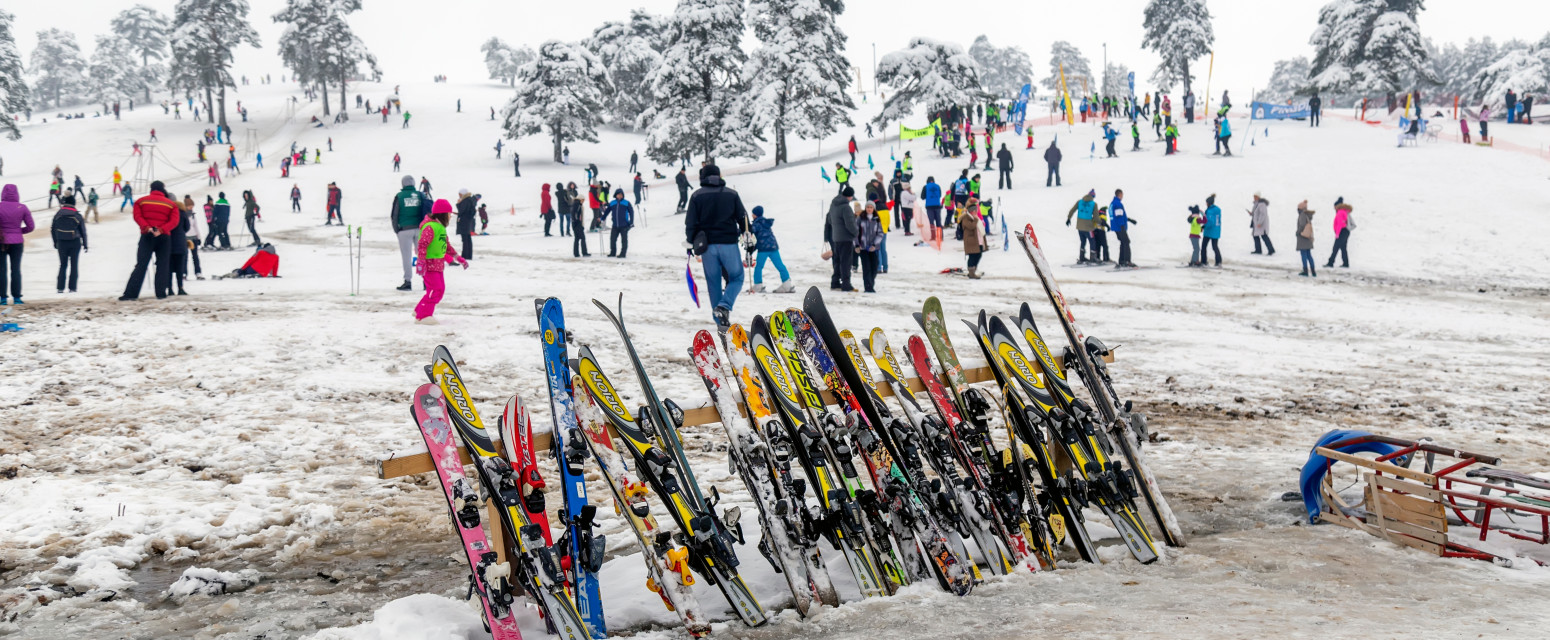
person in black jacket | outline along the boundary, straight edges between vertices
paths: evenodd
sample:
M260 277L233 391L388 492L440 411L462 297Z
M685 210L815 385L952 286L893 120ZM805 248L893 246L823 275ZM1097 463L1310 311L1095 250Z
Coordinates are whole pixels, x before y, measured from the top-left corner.
M569 182L565 191L567 196L566 201L569 206L570 232L573 237L573 257L590 257L586 241L586 231L584 227L584 207L576 183Z
M175 199L172 194L168 194L168 198L181 205L178 207L179 215L179 220L177 225L170 234L171 252L171 269L176 289L176 295L187 295L183 285L188 274L188 232L191 228L193 212L191 207L182 206L180 201Z
M830 259L833 269L831 277L831 290L852 292L856 290L851 284L850 278L853 266L854 254L854 242L859 232L858 223L852 203L854 196L854 189L847 184L832 201L824 224L824 241L830 244Z
M677 205L676 213L684 213L689 197L689 191L690 183L686 176L685 170L682 167L675 178L675 182L679 191L680 199Z
M466 189L459 189L459 199L456 206L458 216L455 231L461 237L461 247L460 256L465 260L472 260L473 254L472 237L475 231L477 220L477 205L480 195L473 195Z
M738 243L741 236L748 231L747 211L737 192L727 187L716 164L708 164L700 170L700 188L689 199L685 224L686 240L694 249L703 245L702 264L705 278L707 282L714 320L723 331L730 326L730 314L744 279L742 259Z
M1048 166L1048 172L1046 182L1047 187L1051 186L1051 181L1053 181L1055 186L1061 186L1059 168L1060 163L1063 155L1056 145L1056 142L1053 140L1043 156Z
M1308 101L1309 109L1309 115L1310 127L1317 127L1320 125L1322 101L1319 94L1315 93Z
M1005 189L1012 189L1011 174L1013 167L1013 158L1006 144L1004 142L1000 149L996 155L999 170L998 183L998 188Z
M57 291L64 294L68 283L68 292L75 293L77 288L80 252L89 250L85 220L75 207L75 197L66 194L61 200L61 205L52 222L51 235L54 246L59 255L60 264L57 280Z

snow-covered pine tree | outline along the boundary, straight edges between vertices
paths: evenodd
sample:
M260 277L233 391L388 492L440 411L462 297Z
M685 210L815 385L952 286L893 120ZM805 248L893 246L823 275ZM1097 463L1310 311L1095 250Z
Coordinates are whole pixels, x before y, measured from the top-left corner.
M652 104L652 93L647 81L648 75L662 61L662 50L666 44L664 36L665 19L637 8L626 21L608 21L594 31L592 37L585 41L585 46L600 59L609 73L615 88L606 98L613 123L626 128L635 128L639 116Z
M1291 59L1276 61L1272 75L1266 88L1260 91L1256 97L1260 101L1276 103L1283 103L1304 93L1309 81L1310 61L1304 56L1297 56Z
M1003 99L1014 98L1019 95L1023 86L1033 81L1034 73L1031 58L1019 46L997 47L990 43L987 36L979 35L971 45L968 52L981 69L981 81L985 90Z
M25 83L22 59L17 49L13 29L14 16L4 9L0 9L0 132L4 132L7 138L14 141L22 137L16 122L17 116L27 109L30 96L30 87Z
M1157 53L1160 59L1158 66L1151 77L1152 82L1167 92L1177 83L1182 83L1186 93L1190 90L1194 74L1190 70L1192 62L1211 52L1214 41L1211 15L1203 0L1151 0L1145 9L1143 47Z
M130 69L127 61L119 63L123 72L138 74L143 88L143 100L150 102L150 88L162 85L167 71L165 64L168 50L167 37L171 30L171 22L167 17L149 6L139 4L121 12L112 20L112 30L132 47L133 53L140 58L139 69Z
M612 90L609 78L600 60L580 44L550 41L540 47L534 60L521 68L516 81L516 93L503 109L504 120L503 127L508 137L515 139L531 135L547 135L553 140L553 161L562 162L562 148L570 141L598 142L596 128L603 120L605 91Z
M482 44L480 49L484 56L490 79L498 79L504 84L513 84L518 72L522 66L533 60L536 55L530 47L525 46L518 48L513 47L506 43L498 37L493 36Z
M174 10L174 23L171 46L172 62L169 70L168 85L170 90L191 95L203 90L207 104L217 108L218 124L228 130L225 106L226 88L236 86L230 72L235 47L246 44L256 48L260 46L259 36L246 19L250 9L248 0L178 0Z
M273 17L274 21L288 25L279 42L281 57L301 82L315 84L324 95L323 106L325 116L330 113L327 97L328 87L332 85L340 89L340 111L346 109L347 81L365 65L373 76L380 75L376 60L348 24L347 15L362 8L360 0L287 0L287 6Z
M84 88L86 63L74 33L54 28L37 32L38 43L31 56L29 66L35 79L32 86L54 107L60 107L67 99L80 98L76 94Z
M917 36L911 39L904 49L889 53L880 60L877 67L877 81L892 88L879 115L872 121L884 127L889 123L902 121L922 106L927 115L959 106L971 105L981 98L980 68L960 45Z
M1044 79L1041 84L1053 92L1060 91L1060 75L1063 66L1067 90L1073 95L1080 95L1095 88L1089 61L1078 48L1066 41L1057 41L1052 44L1049 76Z
M821 139L836 132L842 126L853 126L849 113L856 108L847 91L850 85L849 64L844 55L846 36L837 26L836 19L843 10L842 0L751 0L749 6L755 33L763 44L753 54L744 70L748 88L745 117L749 128L756 132L770 131L774 141L776 166L788 160L787 133L804 139Z
M1502 48L1488 36L1481 39L1470 38L1462 48L1451 42L1443 46L1438 53L1438 66L1440 78L1443 84L1441 89L1445 95L1466 96L1471 95L1471 83L1480 71L1502 59L1503 55Z
M1116 62L1110 62L1105 69L1101 91L1103 95L1121 99L1130 95L1129 80L1130 69L1126 65Z
M1470 105L1491 104L1495 109L1504 103L1506 91L1510 88L1519 95L1535 95L1537 100L1544 99L1550 92L1550 34L1539 41L1526 47L1504 47L1505 51L1498 60L1479 70L1468 84L1461 100ZM1504 118L1506 114L1498 114Z
M1311 72L1311 85L1324 91L1378 94L1408 90L1402 82L1407 73L1416 72L1425 82L1436 83L1426 65L1427 53L1415 20L1423 8L1424 0L1335 0L1321 8L1318 24L1309 41L1315 51Z
M132 63L138 55L133 45L127 39L115 34L98 35L88 69L87 97L94 103L105 104L128 100L148 90L149 78L140 74L141 67Z
M744 0L679 0L674 13L668 17L662 63L649 74L647 82L652 92L652 105L639 117L639 123L646 131L647 156L659 162L669 163L687 154L697 154L705 160L727 157L758 158L762 153L751 132L739 127L738 117L744 96L743 70L747 57L740 44L744 26Z

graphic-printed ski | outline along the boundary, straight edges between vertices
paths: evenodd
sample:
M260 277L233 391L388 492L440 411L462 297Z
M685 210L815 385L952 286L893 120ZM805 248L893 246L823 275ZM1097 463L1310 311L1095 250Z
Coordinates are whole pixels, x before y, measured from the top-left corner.
M508 401L498 423L504 457L510 462L524 494L523 504L530 521L541 526L546 544L552 545L552 541L543 490L548 486L537 467L535 451L533 447L530 412L519 396L514 394Z
M553 423L551 451L559 469L565 508L561 515L565 533L556 546L569 561L569 576L576 608L598 638L606 636L598 573L602 567L606 545L605 538L592 532L597 508L587 501L583 464L590 457L585 435L577 421L570 392L565 322L561 302L555 298L535 301Z
M512 608L511 564L499 561L497 551L493 549L481 525L479 490L465 475L458 449L457 440L439 388L431 384L423 384L415 391L411 411L425 442L451 512L453 526L457 529L470 566L470 586L482 601L486 627L495 640L521 640L521 635Z
M1088 342L1054 279L1052 271L1043 254L1033 228L1030 223L1018 237L1033 265L1070 345L1070 362L1080 375L1104 421L1109 437L1118 447L1130 468L1134 470L1139 480L1141 495L1160 527L1164 541L1171 546L1185 546L1185 539L1181 527L1162 493L1155 476L1142 454L1135 426L1127 419L1122 419L1120 412L1125 410L1105 383L1107 375L1102 359L1093 357Z
M584 383L578 374L571 379L571 391L578 421L587 436L587 444L614 498L616 510L629 523L647 568L647 588L660 595L668 609L677 613L684 622L686 631L693 637L703 637L711 632L711 626L691 588L695 581L688 562L688 551L684 546L673 546L671 534L659 528L647 499L650 488L635 476L615 447L613 438L607 430L603 413L585 387Z
M438 346L433 353L432 364L427 367L428 376L441 390L454 426L474 464L484 489L501 505L501 525L517 547L517 557L511 558L519 583L539 607L552 633L566 640L590 640L593 636L568 593L559 562L546 543L540 526L528 518L521 485L508 461L498 454L475 407L449 350L444 346Z

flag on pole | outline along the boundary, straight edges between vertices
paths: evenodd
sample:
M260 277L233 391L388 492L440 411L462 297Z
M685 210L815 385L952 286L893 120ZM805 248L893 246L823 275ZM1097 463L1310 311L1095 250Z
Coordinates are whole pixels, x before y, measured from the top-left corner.
M1059 82L1060 96L1068 125L1074 125L1075 118L1069 93L1064 74L1062 62L1059 67Z
M831 182L831 177L826 173L826 167L820 166L820 170L821 176L826 182Z
M697 286L692 271L692 256L686 260L686 278L689 291L691 298L695 303L697 308L701 308L701 304L699 299Z
M875 170L875 166L872 158L870 154L868 154L867 159L869 170Z

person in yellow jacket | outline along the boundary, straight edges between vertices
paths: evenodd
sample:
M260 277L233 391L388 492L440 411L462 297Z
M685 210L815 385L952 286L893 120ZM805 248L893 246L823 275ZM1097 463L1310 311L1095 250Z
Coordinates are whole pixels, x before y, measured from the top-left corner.
M116 166L112 174L113 194L117 195L120 191L122 176L118 168Z

